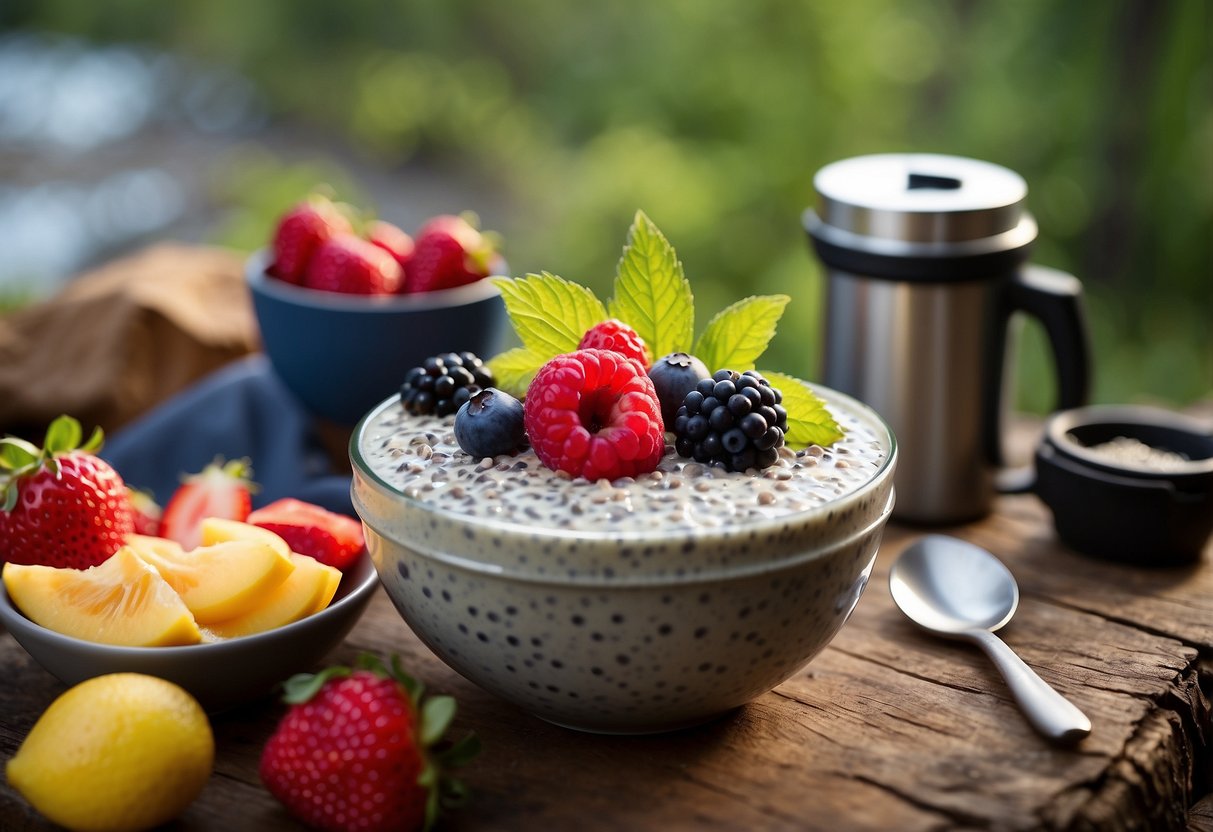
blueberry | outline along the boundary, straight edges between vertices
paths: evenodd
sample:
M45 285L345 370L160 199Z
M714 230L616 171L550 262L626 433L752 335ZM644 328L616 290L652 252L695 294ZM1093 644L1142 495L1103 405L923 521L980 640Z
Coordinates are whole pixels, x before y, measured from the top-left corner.
M684 352L675 352L658 359L649 370L648 374L654 385L661 405L663 421L667 426L672 424L678 408L682 405L688 393L696 389L699 382L710 378L710 373L702 361Z
M460 407L455 417L454 432L460 447L471 456L478 459L511 452L521 444L525 436L523 406L517 399L495 388L490 387L476 393Z

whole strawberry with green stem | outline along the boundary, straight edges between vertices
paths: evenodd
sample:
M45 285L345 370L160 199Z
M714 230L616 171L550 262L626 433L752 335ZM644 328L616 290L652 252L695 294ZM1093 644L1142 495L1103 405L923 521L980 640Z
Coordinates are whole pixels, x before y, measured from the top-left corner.
M405 267L404 293L417 293L457 287L471 283L487 276L501 265L497 236L490 232L482 232L477 229L475 215L439 215L427 221L417 233L412 254Z
M354 232L353 226L349 218L339 206L322 194L314 194L292 208L281 217L275 228L271 242L273 260L268 269L269 274L286 282L297 284L301 283L310 261L322 244L337 234Z
M264 747L259 770L264 785L290 812L310 827L328 832L384 832L429 829L443 807L457 805L467 794L462 784L445 776L446 770L467 762L479 751L479 741L473 734L452 745L439 742L456 711L455 699L445 695L422 699L423 686L404 672L397 657L392 657L390 670L378 657L363 654L354 669L334 666L318 674L301 674L287 680L285 701L292 706Z
M103 433L98 427L84 444L81 426L76 419L63 414L49 425L42 448L12 435L0 439L0 561L83 569L102 563L121 547L135 528L124 481L110 465L93 454L102 447Z

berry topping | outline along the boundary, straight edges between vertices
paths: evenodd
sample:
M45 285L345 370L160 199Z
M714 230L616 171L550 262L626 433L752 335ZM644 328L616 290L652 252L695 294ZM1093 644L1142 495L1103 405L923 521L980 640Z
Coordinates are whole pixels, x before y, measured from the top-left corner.
M515 398L495 388L490 387L476 393L459 408L455 418L454 431L456 439L463 450L475 458L493 457L513 451L523 442L525 435L523 405Z
M450 352L428 358L421 365L408 370L400 390L402 404L406 411L415 415L432 414L443 416L453 414L476 393L494 383L493 373L475 353L465 351L461 353Z
M684 352L675 352L658 359L647 372L653 382L661 404L663 420L668 429L673 425L679 408L683 403L687 394L694 389L699 381L711 377L711 373L701 360Z
M275 229L271 244L274 260L267 270L269 274L284 281L297 284L301 283L309 263L315 253L325 241L340 233L350 234L354 231L349 220L336 205L324 196L314 195L307 200L297 205L281 218Z
M403 272L397 260L383 248L349 233L333 236L321 244L314 254L303 277L303 285L308 288L341 293L371 295L396 293L402 285Z
M603 349L620 353L627 357L640 361L643 366L648 367L651 360L649 350L643 339L628 325L616 319L608 319L593 326L582 336L577 349Z
M664 450L664 427L656 392L641 363L611 350L586 349L554 357L539 370L529 387L525 401L525 428L538 458L549 468L593 480L635 476L655 470Z
M100 428L82 445L81 425L72 417L60 416L49 425L42 449L12 435L0 440L0 561L81 569L103 563L121 547L127 535L134 530L125 484L115 469L93 454L103 443Z
M715 465L737 472L768 467L776 461L787 430L787 413L782 404L782 394L756 371L736 372L722 368L710 378L699 381L695 389L688 393L674 420L675 447L680 456Z

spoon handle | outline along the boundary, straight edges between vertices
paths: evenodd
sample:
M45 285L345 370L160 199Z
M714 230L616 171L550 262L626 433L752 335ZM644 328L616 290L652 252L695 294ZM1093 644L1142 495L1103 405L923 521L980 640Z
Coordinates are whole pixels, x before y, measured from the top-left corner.
M1013 650L994 634L985 630L973 630L966 633L983 648L1003 676L1019 705L1034 728L1048 739L1061 743L1073 743L1085 737L1091 732L1091 722L1085 714L1045 682L1040 676L1021 660Z

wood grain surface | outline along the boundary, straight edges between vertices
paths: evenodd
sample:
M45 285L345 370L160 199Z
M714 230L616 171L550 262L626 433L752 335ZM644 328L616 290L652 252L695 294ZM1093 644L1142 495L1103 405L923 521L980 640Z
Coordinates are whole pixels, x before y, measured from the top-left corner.
M359 651L398 652L432 690L454 694L462 705L452 733L476 730L485 749L463 776L475 793L469 804L441 824L447 830L689 830L1184 829L1213 829L1213 808L1208 801L1213 723L1207 694L1213 681L1213 570L1208 549L1199 567L1152 571L1109 564L1072 553L1055 540L1048 512L1031 496L1001 498L994 514L981 522L945 530L989 548L1003 559L1021 582L1022 606L1001 634L1023 659L1089 715L1095 731L1074 750L1051 748L1029 728L991 664L973 646L936 639L915 629L895 608L887 587L888 564L923 531L894 525L887 530L873 578L853 617L828 649L781 687L711 724L673 734L632 738L587 735L548 725L479 690L443 665L413 636L381 591L359 625L331 659L352 660ZM213 717L219 752L214 775L202 795L171 830L285 830L298 828L257 782L258 754L283 708L271 700ZM0 755L11 756L34 721L64 687L42 669L6 633L0 636ZM0 830L51 829L6 785L0 787Z

